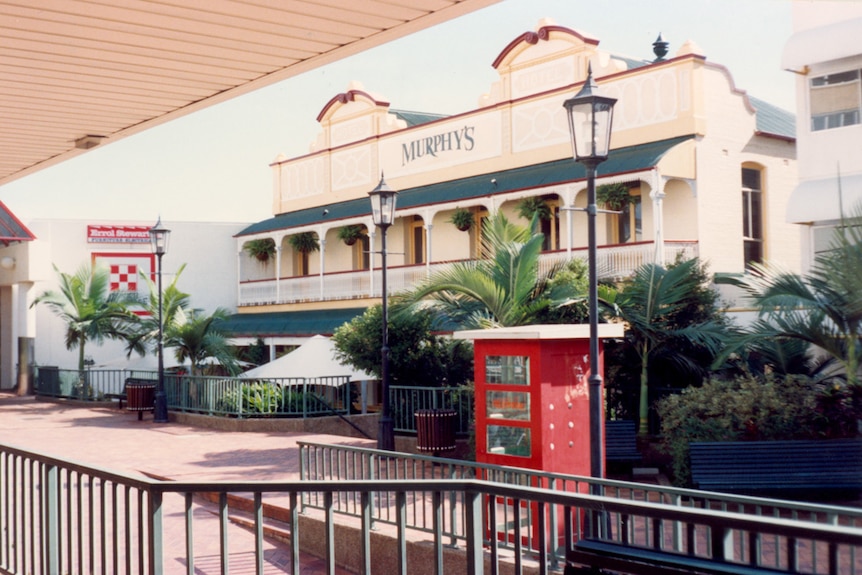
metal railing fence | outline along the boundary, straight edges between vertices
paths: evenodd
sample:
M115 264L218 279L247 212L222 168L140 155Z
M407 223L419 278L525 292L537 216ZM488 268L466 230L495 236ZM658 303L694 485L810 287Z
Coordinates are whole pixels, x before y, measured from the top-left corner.
M456 434L465 436L469 433L473 418L473 403L474 393L472 387L426 387L389 385L390 399L389 403L395 431L399 433L412 434L417 433L415 413L420 410L452 409L456 411Z
M167 373L164 380L168 406L170 410L240 418L259 417L311 417L349 413L351 409L351 390L348 377L242 379L233 377L179 375ZM38 395L87 401L100 401L122 393L126 379L130 378L157 383L158 372L139 370L87 370L81 371L39 367L34 391Z
M664 486L578 476L435 457L382 451L368 448L300 442L300 479L308 481L380 480L395 479L407 481L452 480L481 480L517 487L540 488L569 493L597 493L612 499L663 505L675 509L691 509L848 527L862 532L862 509L727 494ZM610 515L608 540L619 540L644 547L652 547L657 540L663 550L688 554L708 541L689 524L675 521L639 522L623 515ZM794 553L781 538L772 533L750 533L745 537L738 536L734 542L738 554L752 560L752 554L766 548ZM440 533L454 545L467 528L465 517L457 512L464 504L458 493L449 492L446 509L448 513L440 518ZM407 527L426 532L433 526L427 520L433 516L432 502L422 497L408 498ZM534 525L536 510L501 499L495 507L502 523ZM517 553L525 548L540 552L540 528L525 528L520 539L504 538L498 540L497 546ZM385 502L372 502L370 521L392 524L399 519ZM357 517L361 510L356 500L347 499L334 501L335 512ZM845 561L854 568L846 573L862 573L862 548L847 549ZM551 565L556 565L565 559L565 546L552 545L546 551ZM807 549L813 565L829 558L829 549L813 545ZM786 556L776 554L758 558L759 564L781 569ZM306 492L301 500L302 506L321 508L320 494ZM548 509L550 529L559 524L559 509Z
M534 573L545 575L556 567L551 551L571 549L585 536L719 563L766 567L781 573L854 575L861 572L862 530L858 526L699 507L587 494L555 485L548 488L475 479L434 479L380 478L373 480L350 480L215 482L159 481L112 472L0 444L0 570L13 575L32 573L144 573L162 575L168 565L182 565L187 574L194 574L201 553L195 546L195 531L201 527L194 495L216 494L220 572L228 573L231 553L239 552L231 540L229 496L240 494L252 501L251 545L241 553L254 553L254 573L264 574L264 505L279 497L286 508L292 559L285 572L299 574L301 529L299 500L313 494L321 500L325 562L329 573L335 573L337 551L349 546L360 573L373 573L372 565L394 557L397 574L415 573L406 559L409 542L428 539L433 550L428 573L498 574L503 557L499 543L510 544L515 573L520 575L529 563ZM335 525L341 501L356 501L359 511L359 545L349 544ZM459 532L454 535L463 553L461 562L443 561L444 548L450 541L444 534L444 521L452 501L456 501ZM371 544L373 508L390 507L395 529L388 531L389 545ZM420 532L411 526L416 501L427 502L427 527ZM167 532L185 540L185 545L168 545ZM771 505L769 501L755 500L745 505ZM642 486L628 483L626 490L638 491ZM827 516L841 511L823 508Z

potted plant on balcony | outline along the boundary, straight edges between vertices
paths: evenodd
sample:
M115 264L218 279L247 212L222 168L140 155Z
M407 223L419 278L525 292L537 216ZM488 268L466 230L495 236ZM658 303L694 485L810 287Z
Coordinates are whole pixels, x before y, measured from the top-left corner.
M472 228L475 222L473 213L465 208L456 208L452 216L449 220L449 222L453 223L458 230L463 231L467 231Z
M340 228L338 232L337 237L347 245L350 246L354 245L363 234L363 226L359 225L349 225Z
M313 232L303 232L289 237L289 244L295 251L306 254L319 250L320 246L316 234Z
M265 264L275 257L276 252L276 248L274 240L270 238L262 238L249 241L243 247L244 251L251 257Z
M520 200L517 205L517 212L519 216L531 222L534 216L541 220L550 220L553 214L550 207L547 203L544 197L538 196L526 197Z
M596 201L606 209L617 211L621 211L628 205L634 203L635 197L630 194L628 185L623 183L599 185L596 190Z

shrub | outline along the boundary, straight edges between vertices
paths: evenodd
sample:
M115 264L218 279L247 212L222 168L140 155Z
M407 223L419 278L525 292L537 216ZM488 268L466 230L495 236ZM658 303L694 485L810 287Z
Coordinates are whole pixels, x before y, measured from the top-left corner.
M224 393L217 405L218 410L235 415L291 415L302 414L305 401L309 401L308 407L318 406L314 393L305 393L269 382L251 382L244 383L238 388L232 389Z
M679 394L666 397L656 404L661 421L662 448L672 459L672 473L675 485L690 485L689 443L693 442L712 441L777 440L846 437L856 435L856 421L862 414L857 400L858 390L840 386L825 387L806 378L797 376L780 379L771 376L753 377L749 376L730 380L715 380L698 387L688 388Z

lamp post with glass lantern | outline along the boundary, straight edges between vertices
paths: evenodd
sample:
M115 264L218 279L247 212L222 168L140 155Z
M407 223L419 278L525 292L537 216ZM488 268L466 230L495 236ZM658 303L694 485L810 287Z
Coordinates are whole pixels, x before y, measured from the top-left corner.
M167 404L164 382L163 339L162 279L162 257L167 252L170 230L162 227L160 217L157 222L149 231L150 238L153 252L157 257L158 318L158 340L157 344L158 356L158 378L154 401L154 422L161 423L168 423Z
M616 99L601 95L593 79L590 65L586 80L580 91L573 97L564 102L567 114L574 159L585 166L587 174L588 258L589 292L589 349L590 363L589 390L591 477L604 477L603 442L603 414L602 377L599 372L598 341L598 297L596 227L596 217L597 211L595 181L597 165L606 160L609 152L613 110Z
M387 260L386 237L387 229L392 225L394 218L397 192L390 188L381 173L381 179L376 188L369 193L372 210L372 217L374 224L381 230L381 252L382 322L381 372L382 409L379 421L377 448L381 450L394 451L394 429L390 411L389 390L389 365L387 283Z

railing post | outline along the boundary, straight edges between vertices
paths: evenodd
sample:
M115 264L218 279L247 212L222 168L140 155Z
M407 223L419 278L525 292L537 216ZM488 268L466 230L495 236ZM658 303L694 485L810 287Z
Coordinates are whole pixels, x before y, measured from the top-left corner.
M482 509L482 498L479 492L466 488L463 495L466 526L465 538L466 542L466 567L467 575L482 575L484 571L483 540Z
M150 575L162 575L163 571L163 533L162 510L162 502L163 496L160 490L154 488L149 490L149 497L150 509L148 523L149 536L151 545L149 551Z
M59 471L56 465L46 465L43 470L43 483L44 487L43 496L43 516L44 526L43 555L46 575L59 575L59 503L58 499Z

